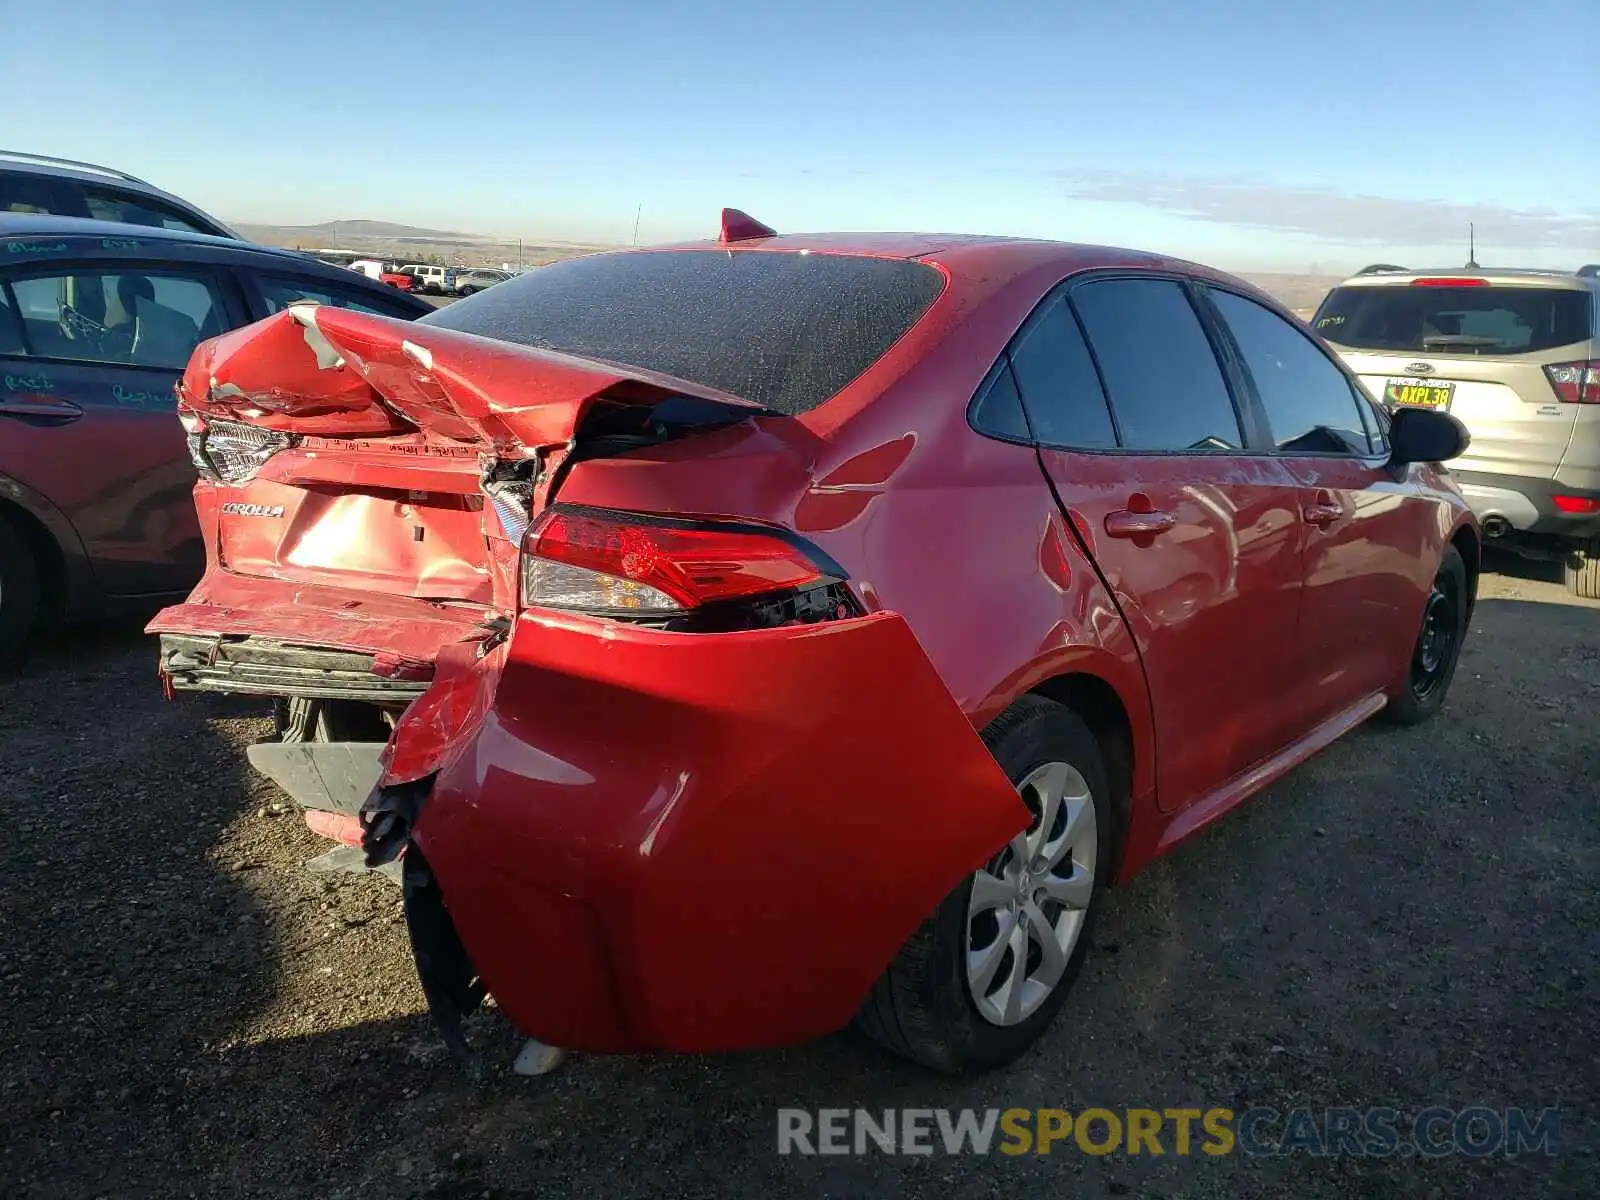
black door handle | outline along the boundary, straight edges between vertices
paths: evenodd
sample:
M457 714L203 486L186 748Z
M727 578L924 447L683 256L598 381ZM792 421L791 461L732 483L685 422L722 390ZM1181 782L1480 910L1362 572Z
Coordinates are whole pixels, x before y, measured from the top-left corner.
M19 396L0 397L0 416L39 418L65 423L82 417L84 410L78 405L69 401Z

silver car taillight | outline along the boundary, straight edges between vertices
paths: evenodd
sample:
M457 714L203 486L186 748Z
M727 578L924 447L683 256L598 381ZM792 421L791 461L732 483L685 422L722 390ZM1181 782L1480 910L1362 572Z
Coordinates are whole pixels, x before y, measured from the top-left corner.
M273 455L293 445L296 439L290 435L242 423L186 416L183 420L190 457L203 478L233 484L245 482Z

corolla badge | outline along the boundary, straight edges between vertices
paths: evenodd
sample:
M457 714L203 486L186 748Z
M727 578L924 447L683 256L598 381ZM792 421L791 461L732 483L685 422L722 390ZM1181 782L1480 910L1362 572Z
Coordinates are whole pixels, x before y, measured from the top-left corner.
M229 502L223 504L220 509L221 514L253 517L282 518L285 514L285 509L283 505L266 505L253 503Z
M1414 362L1407 364L1405 369L1407 374L1416 376L1433 374L1434 368L1431 364L1424 362Z

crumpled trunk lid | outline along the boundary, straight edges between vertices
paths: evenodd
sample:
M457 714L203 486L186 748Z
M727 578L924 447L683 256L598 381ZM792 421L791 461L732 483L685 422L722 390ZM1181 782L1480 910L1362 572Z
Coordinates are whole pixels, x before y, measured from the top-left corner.
M200 345L179 384L179 403L196 462L249 463L236 479L203 477L195 498L210 557L207 574L186 603L163 611L148 628L164 635L164 663L173 687L355 697L349 680L321 688L297 670L308 647L430 663L444 644L464 639L517 611L520 541L531 519L548 504L574 461L619 454L715 427L725 429L765 410L728 395L666 376L336 308L301 305ZM277 676L263 670L269 659L285 667Z
M458 445L473 445L498 458L523 459L570 442L587 412L595 403L651 404L669 396L694 396L756 412L762 410L735 396L664 375L344 309L296 304L272 317L198 346L179 386L181 403L197 413L230 418L280 432L332 436L385 436L421 430Z

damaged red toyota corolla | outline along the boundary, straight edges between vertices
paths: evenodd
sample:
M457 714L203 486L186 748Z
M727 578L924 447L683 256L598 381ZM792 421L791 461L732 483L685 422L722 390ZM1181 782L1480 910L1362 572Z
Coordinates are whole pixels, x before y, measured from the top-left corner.
M1466 442L1448 414L1378 409L1317 338L1250 286L1197 265L1131 252L1036 242L921 236L782 237L729 213L720 243L597 255L542 268L411 324L325 308L301 307L201 346L180 388L211 562L192 598L155 619L168 686L254 693L289 701L284 743L253 748L252 758L319 814L319 828L364 844L369 863L401 861L410 929L431 1008L458 1049L460 1015L489 990L522 1031L547 1043L592 1050L713 1050L802 1040L855 1022L893 1049L944 1071L1005 1063L1044 1031L1081 962L1102 892L1374 713L1413 723L1437 711L1449 685L1475 594L1480 533L1442 467Z

